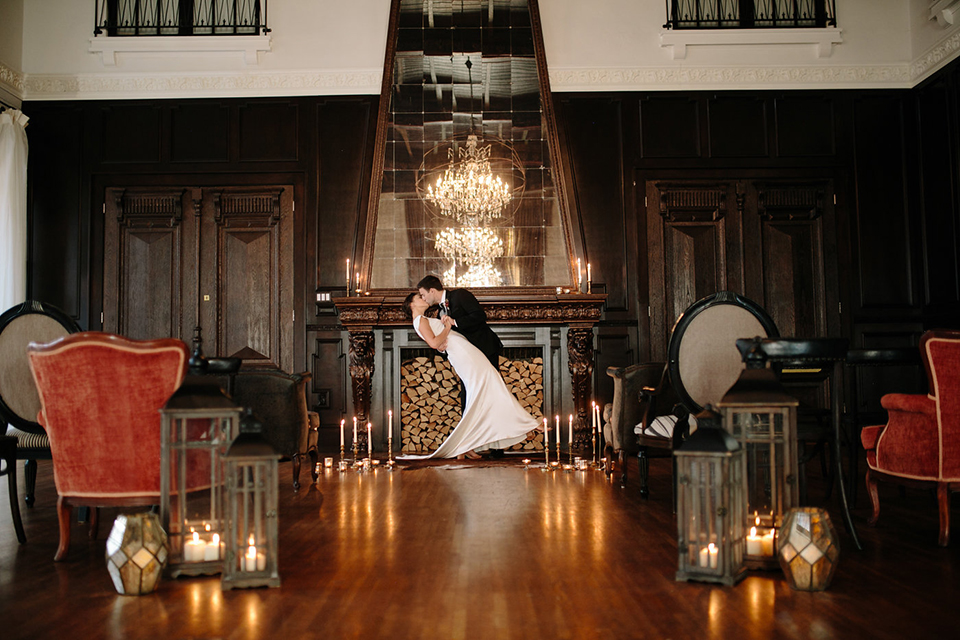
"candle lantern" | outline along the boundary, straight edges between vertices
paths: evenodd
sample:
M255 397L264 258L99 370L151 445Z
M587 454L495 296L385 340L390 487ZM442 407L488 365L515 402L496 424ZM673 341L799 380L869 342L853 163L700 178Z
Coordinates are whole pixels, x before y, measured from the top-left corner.
M278 463L280 456L262 435L262 424L256 420L248 408L240 423L240 433L225 454L226 492L226 529L223 570L221 584L224 590L253 587L279 587L278 562Z
M222 567L221 540L223 533L223 503L222 494L224 481L222 457L237 431L241 409L228 398L213 378L200 375L188 375L184 382L161 410L161 490L160 517L169 538L168 572L171 576L213 574L220 573Z
M745 560L748 569L775 569L779 567L775 553L777 546L777 532L787 511L798 504L797 412L798 401L784 392L774 371L767 367L758 343L743 357L747 365L738 379L718 404L723 417L723 425L740 443L746 454L747 526L750 530Z
M803 591L822 591L828 587L834 574L839 557L839 541L835 530L827 512L818 508L794 508L787 513L780 531L780 544L778 554L779 564L792 588Z
M676 578L679 582L693 580L733 585L744 577L744 524L746 516L746 495L743 477L745 466L745 453L739 443L720 426L720 415L709 408L697 415L698 429L674 451L677 467L677 515L679 560Z

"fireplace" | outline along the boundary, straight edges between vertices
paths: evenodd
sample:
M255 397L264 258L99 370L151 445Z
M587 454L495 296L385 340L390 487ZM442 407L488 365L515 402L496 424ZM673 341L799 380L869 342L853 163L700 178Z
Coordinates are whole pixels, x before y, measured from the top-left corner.
M400 348L399 396L400 400L400 439L401 453L424 454L436 450L462 418L459 396L461 383L448 361L429 348ZM506 347L500 359L500 372L507 386L524 408L538 421L542 421L544 402L544 361L543 346L527 347ZM509 451L543 451L543 434L537 431L529 433L527 440L511 447Z

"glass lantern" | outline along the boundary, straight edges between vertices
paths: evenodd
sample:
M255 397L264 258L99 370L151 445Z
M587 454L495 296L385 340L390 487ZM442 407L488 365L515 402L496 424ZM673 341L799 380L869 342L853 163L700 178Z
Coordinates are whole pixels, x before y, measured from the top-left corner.
M794 508L787 513L780 534L780 544L778 552L779 564L792 588L803 591L822 591L828 587L835 572L840 552L838 536L827 512L818 508Z
M784 392L774 371L766 367L763 355L756 346L745 358L747 365L737 381L718 403L723 419L723 425L740 443L746 454L747 526L748 531L745 560L746 568L776 570L779 566L775 553L777 546L777 532L787 511L798 505L797 413L798 401Z
M222 457L237 431L241 410L223 392L214 379L190 374L161 411L161 493L160 516L169 537L170 551L167 570L172 577L183 575L206 575L220 573L222 568L223 505L222 496L224 480Z
M744 477L745 453L738 442L720 426L720 415L708 408L696 416L698 429L675 450L677 482L678 569L676 581L688 581L692 580L733 585L745 576L744 557L744 526L746 515L746 500Z
M278 562L278 461L280 456L262 435L262 424L253 417L248 408L240 423L240 433L231 445L224 458L227 482L225 514L227 519L223 569L221 584L223 589L258 587L279 587Z
M167 536L161 525L157 514L148 512L128 515L120 514L116 519L106 542L105 556L108 570L117 592L122 595L143 595L156 590L168 555L168 547Z

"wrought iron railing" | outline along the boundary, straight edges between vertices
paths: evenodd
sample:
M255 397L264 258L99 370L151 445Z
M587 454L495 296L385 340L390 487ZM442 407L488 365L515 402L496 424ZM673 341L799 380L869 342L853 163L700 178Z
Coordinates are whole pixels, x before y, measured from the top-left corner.
M95 0L95 35L122 36L259 35L270 31L267 27L267 0Z
M664 27L670 29L781 28L804 28L836 26L835 0L666 0L667 21Z

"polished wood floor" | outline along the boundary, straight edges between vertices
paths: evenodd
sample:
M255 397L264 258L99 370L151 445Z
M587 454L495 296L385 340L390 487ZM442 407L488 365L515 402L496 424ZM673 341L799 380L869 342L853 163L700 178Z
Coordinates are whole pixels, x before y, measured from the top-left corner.
M281 464L281 588L222 592L218 578L164 579L157 593L140 597L117 596L104 565L104 541L116 512L104 509L99 540L90 541L76 523L70 557L64 564L51 561L57 545L56 499L50 463L41 461L36 506L22 511L29 543L17 544L6 500L6 480L0 480L0 633L1 638L432 638L953 638L960 618L960 534L948 548L938 548L935 495L883 486L881 523L873 530L863 523L869 509L863 491L855 514L866 550L854 551L832 503L828 504L845 545L833 584L825 593L793 592L778 573L752 573L736 587L676 582L676 533L670 503L669 460L653 460L650 501L639 499L635 471L626 490L606 480L601 472L548 474L511 464L454 463L393 472L329 474L295 494L290 487L290 463ZM812 498L819 485L811 479Z

